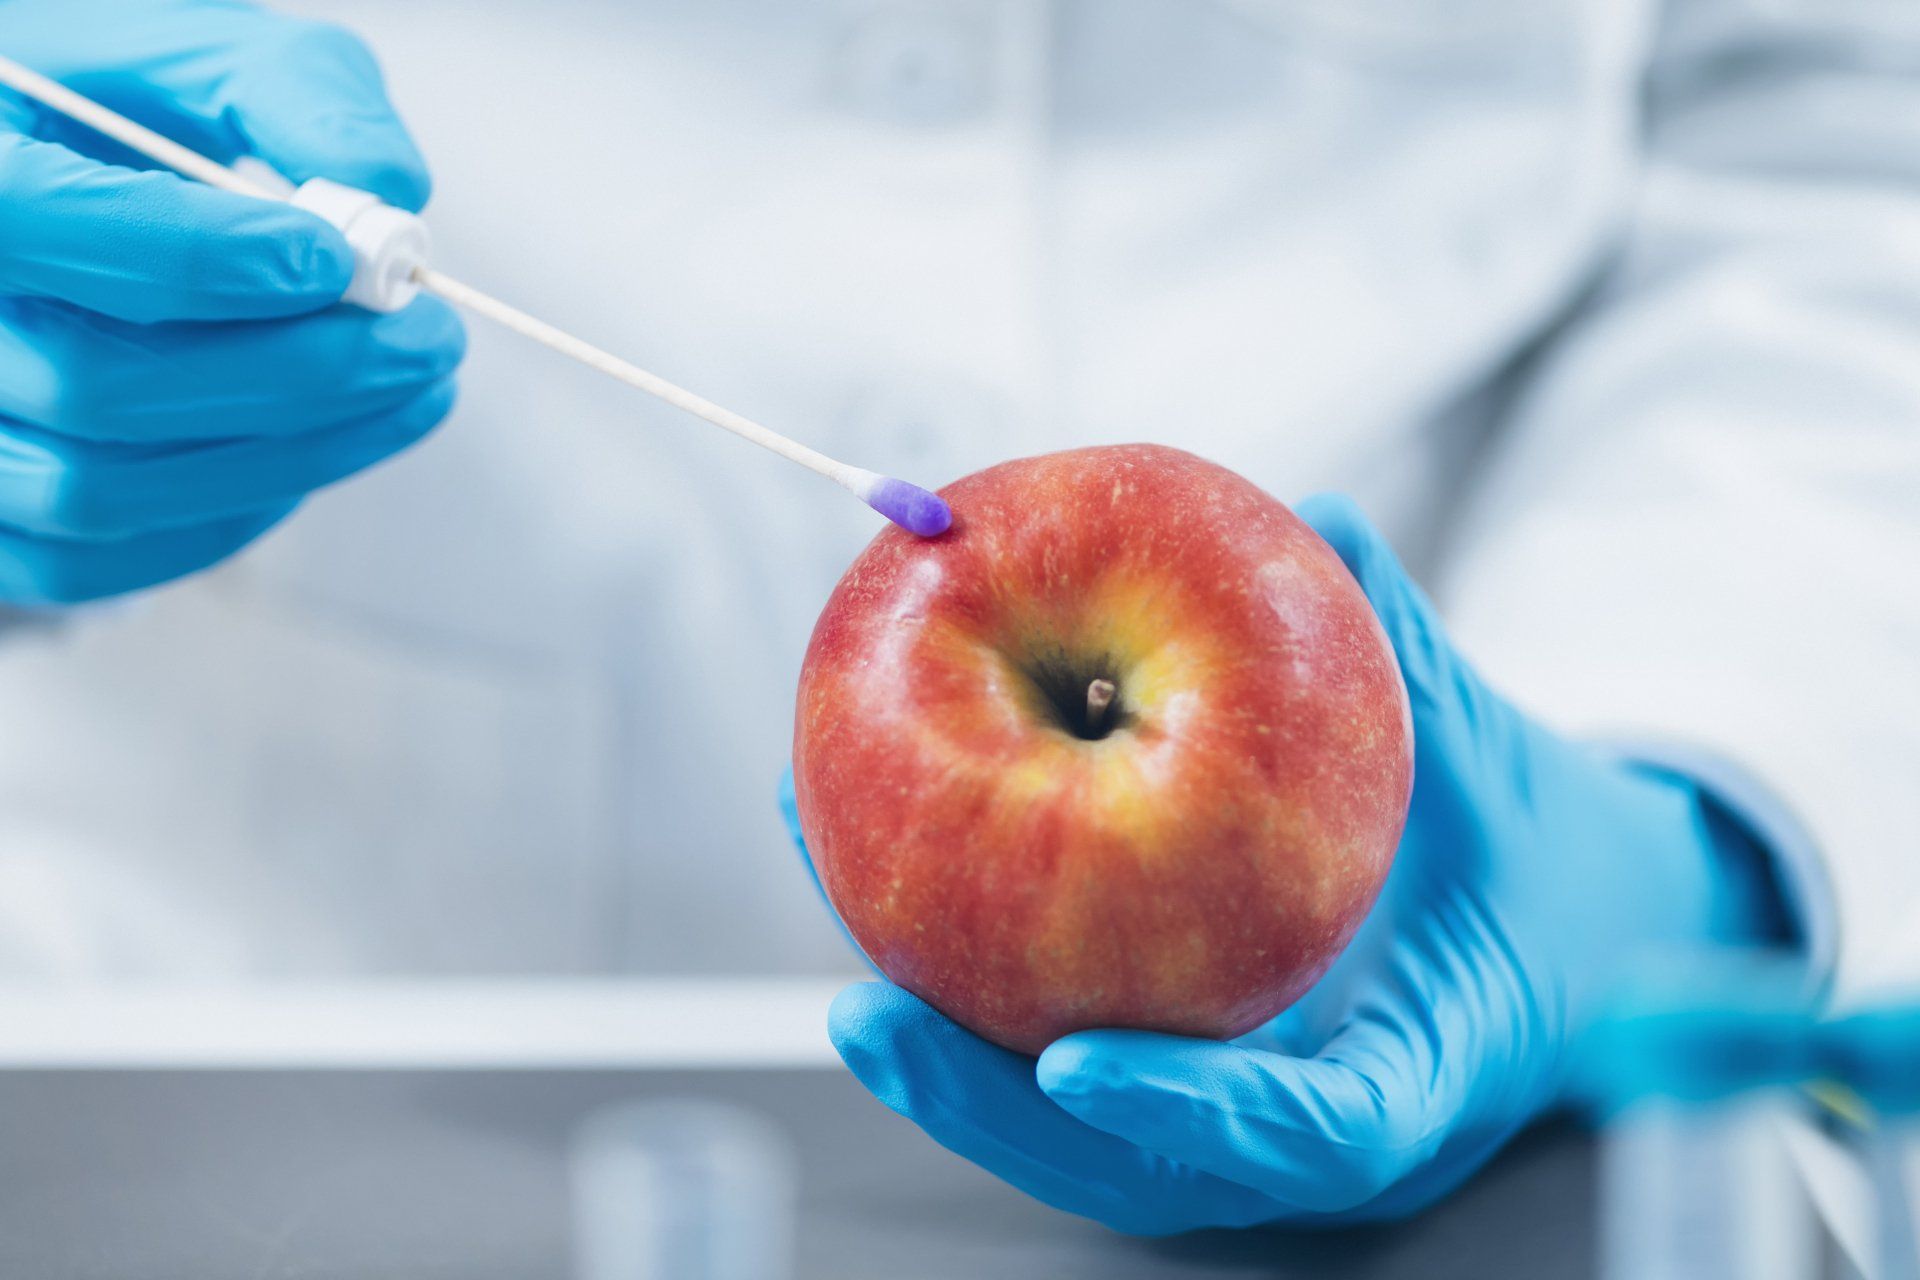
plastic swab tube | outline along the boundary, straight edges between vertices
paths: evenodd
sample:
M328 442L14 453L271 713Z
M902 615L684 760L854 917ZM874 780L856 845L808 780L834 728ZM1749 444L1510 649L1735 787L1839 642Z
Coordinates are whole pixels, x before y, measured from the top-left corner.
M0 83L190 178L243 196L292 202L338 227L355 253L357 270L344 300L374 311L397 311L424 290L809 469L839 484L893 523L923 538L942 534L951 526L951 511L938 495L905 481L840 462L590 344L428 266L431 244L423 223L413 214L388 205L368 193L316 178L287 195L193 151L12 60L0 56Z

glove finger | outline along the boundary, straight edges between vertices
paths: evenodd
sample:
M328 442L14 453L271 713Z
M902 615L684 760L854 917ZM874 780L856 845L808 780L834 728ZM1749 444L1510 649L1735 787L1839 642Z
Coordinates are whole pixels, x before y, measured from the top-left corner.
M0 600L23 607L65 606L121 595L188 576L229 558L290 514L292 507L282 507L198 526L142 536L119 542L76 543L42 538L0 528Z
M0 91L0 132L33 136L41 125L43 117L34 106L8 92Z
M884 977L855 940L825 890L804 838L799 819L792 769L790 765L783 773L778 784L777 800L785 826L809 880L849 948L878 976Z
M1049 1205L1133 1234L1161 1235L1207 1226L1250 1225L1272 1219L1281 1209L1259 1193L1175 1164L1080 1122L1050 1102L1036 1083L1033 1060L992 1045L965 1031L907 992L879 983L850 986L833 1002L829 1033L847 1066L884 1105L917 1124L938 1143Z
M245 153L257 156L295 183L320 176L373 192L391 203L416 211L425 203L429 185L425 163L389 100L377 62L357 36L331 24L295 19L248 5L196 6L193 13L130 14L122 1L72 0L72 30L88 30L91 38L76 49L70 41L42 49L25 46L15 56L158 132L225 163ZM87 154L119 154L95 138Z
M1038 1082L1053 1101L1088 1124L1178 1162L1265 1194L1297 1216L1341 1215L1364 1207L1425 1161L1440 1143L1442 1123L1429 1080L1416 1070L1401 1028L1364 1022L1338 1035L1316 1059L1291 1058L1227 1044L1133 1031L1092 1031L1067 1037L1047 1049L1039 1061Z
M448 379L428 389L400 408L298 436L246 437L181 445L101 445L22 428L0 435L0 523L22 532L79 541L115 541L137 534L194 525L297 501L304 495L344 479L414 444L446 416L456 398L454 384Z
M301 433L397 407L449 376L465 356L466 335L456 313L436 299L422 298L398 313L378 316L345 307L303 317L258 323L132 325L52 303L0 303L0 414L76 438L144 443Z
M224 118L243 136L247 149L295 183L320 176L376 194L388 203L416 212L427 202L431 185L425 161L390 100L377 61L364 44L349 31L325 23L275 21L262 27L258 41L237 47L235 64L215 94Z
M328 307L339 299L353 276L353 254L340 233L319 218L284 204L238 196L166 173L130 170L99 164L64 147L15 134L0 137L0 294L56 299L127 321L255 319L295 315Z

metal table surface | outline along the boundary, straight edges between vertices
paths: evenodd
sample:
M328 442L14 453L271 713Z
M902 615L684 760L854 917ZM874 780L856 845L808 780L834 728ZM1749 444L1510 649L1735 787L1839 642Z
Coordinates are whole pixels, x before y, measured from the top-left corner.
M580 1117L605 1104L654 1095L732 1100L770 1115L792 1135L803 1175L797 1275L804 1280L1079 1280L1268 1277L1572 1280L1592 1274L1594 1178L1591 1141L1568 1128L1526 1134L1494 1167L1444 1206L1409 1224L1334 1233L1202 1233L1165 1241L1132 1240L1031 1202L946 1152L869 1098L846 1073L830 1070L39 1070L0 1071L0 1276L63 1280L561 1280L568 1272L566 1141Z

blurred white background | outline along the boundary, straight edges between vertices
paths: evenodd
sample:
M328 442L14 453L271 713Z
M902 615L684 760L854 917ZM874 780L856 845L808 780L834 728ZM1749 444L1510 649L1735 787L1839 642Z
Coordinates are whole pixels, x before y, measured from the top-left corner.
M797 667L817 608L877 522L816 480L477 322L461 407L435 438L396 464L317 499L289 525L223 572L0 646L0 946L12 970L57 973L221 974L837 971L854 967L796 864L772 801L787 750ZM1303 119L1288 106L1329 70L1231 7L1123 0L1124 23L1087 6L1000 1L790 4L775 0L310 0L282 7L350 24L374 46L438 179L431 217L448 270L840 456L936 484L1009 456L1101 440L1165 439L1214 455L1287 494L1328 482L1389 484L1416 379L1388 308L1334 316L1297 305L1302 272L1466 271L1464 254L1491 252L1510 209L1449 210L1443 263L1423 262L1443 220L1414 208L1359 256L1298 197L1305 181L1378 179L1318 163L1364 120ZM1275 448L1274 420L1325 425ZM1394 392L1354 410L1352 380ZM1484 175L1447 196L1472 204Z
M1579 312L1629 230L1652 4L1568 0L817 0L296 0L281 7L351 25L376 49L439 181L430 217L448 271L846 459L934 484L1015 454L1147 438L1206 453L1289 499L1326 486L1354 492L1423 574L1445 586L1487 664L1548 715L1618 705L1606 678L1667 661L1672 690L1706 689L1723 650L1712 620L1670 649L1638 648L1589 551L1618 545L1654 609L1699 596L1694 529L1720 528L1687 490L1699 437L1612 429L1639 401L1577 396L1510 458L1503 377L1533 341ZM857 969L795 862L774 805L799 662L818 606L877 522L816 479L477 322L459 411L432 440L395 464L322 496L265 543L214 575L0 642L0 969L16 976L302 977L560 974L835 974ZM1726 158L1789 138L1801 113L1688 116L1682 152ZM1710 376L1742 386L1767 359L1742 346ZM1695 3L1689 39L1711 42L1716 3ZM1588 652L1561 653L1572 619L1595 622ZM1739 682L1704 717L1742 706Z

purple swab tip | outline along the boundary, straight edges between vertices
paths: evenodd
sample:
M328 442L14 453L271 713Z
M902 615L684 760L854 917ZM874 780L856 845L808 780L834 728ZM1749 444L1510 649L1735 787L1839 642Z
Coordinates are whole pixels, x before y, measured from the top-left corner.
M918 486L891 477L880 480L866 500L869 506L895 524L920 537L929 538L946 532L952 524L951 511L945 501L935 494Z

